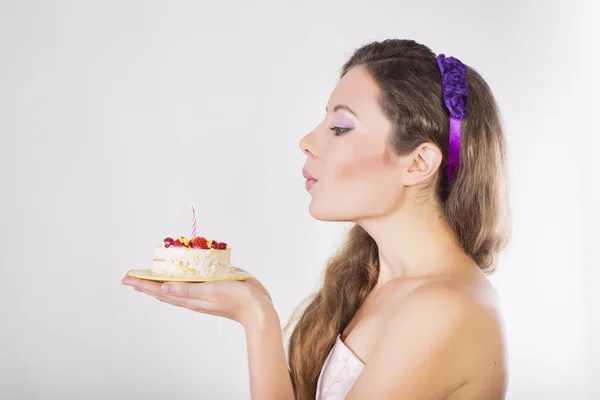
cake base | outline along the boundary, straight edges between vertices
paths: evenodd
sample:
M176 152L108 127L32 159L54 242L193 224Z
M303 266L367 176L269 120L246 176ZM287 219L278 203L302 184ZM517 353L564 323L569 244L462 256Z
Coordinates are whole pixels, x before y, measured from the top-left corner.
M232 272L226 277L195 277L173 276L161 276L153 275L150 269L138 270L133 270L128 273L128 275L136 278L160 282L204 282L222 280L234 280L241 281L254 277L247 272L238 271L232 268Z
M230 249L221 250L211 249L200 249L184 247L169 247L157 246L154 251L151 271L154 276L179 277L210 278L217 278L226 277L231 273L232 269L230 263Z

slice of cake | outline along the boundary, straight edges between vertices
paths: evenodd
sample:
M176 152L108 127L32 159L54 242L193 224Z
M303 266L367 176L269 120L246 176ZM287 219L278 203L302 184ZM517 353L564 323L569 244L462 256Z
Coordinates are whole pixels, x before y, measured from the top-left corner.
M216 278L227 277L233 270L230 264L230 259L231 249L227 247L226 243L210 240L210 241L203 237L195 237L189 240L184 237L180 237L174 241L171 237L166 237L161 245L155 247L153 255L153 265L151 269L152 276L181 277L208 278Z

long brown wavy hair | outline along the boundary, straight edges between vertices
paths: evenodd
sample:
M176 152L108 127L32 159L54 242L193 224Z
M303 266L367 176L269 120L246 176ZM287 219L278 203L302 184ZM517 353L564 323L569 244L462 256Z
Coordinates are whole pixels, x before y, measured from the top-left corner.
M489 87L479 74L469 67L467 75L469 116L462 123L461 158L450 185L447 178L445 158L432 184L441 209L466 253L471 256L484 272L491 273L495 269L496 257L508 241L508 209L506 200L505 159L505 146L499 110ZM378 247L370 235L356 224L350 231L345 246L326 265L322 287L307 299L310 303L296 311L286 326L284 332L297 320L288 345L290 372L297 400L314 399L320 370L339 333L343 331L376 283L379 275ZM342 68L341 77L355 66L363 65L381 88L380 104L393 126L388 145L389 150L399 155L409 154L424 142L434 143L447 155L449 136L449 115L442 98L441 74L434 53L427 47L411 40L390 39L365 45L355 52Z

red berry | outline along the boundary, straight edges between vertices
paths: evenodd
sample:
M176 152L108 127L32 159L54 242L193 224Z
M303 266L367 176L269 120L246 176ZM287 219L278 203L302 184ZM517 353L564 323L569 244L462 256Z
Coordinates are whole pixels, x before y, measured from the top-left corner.
M221 250L226 250L227 248L227 244L223 242L220 242L218 245L218 249Z
M193 248L208 249L208 244L206 239L202 237L194 237L190 242L190 246Z
M184 244L180 241L179 240L178 238L177 240L175 240L172 244L172 246L177 247L183 247Z
M165 247L168 248L172 245L173 245L174 241L172 238L168 237L166 238L165 238L163 242Z

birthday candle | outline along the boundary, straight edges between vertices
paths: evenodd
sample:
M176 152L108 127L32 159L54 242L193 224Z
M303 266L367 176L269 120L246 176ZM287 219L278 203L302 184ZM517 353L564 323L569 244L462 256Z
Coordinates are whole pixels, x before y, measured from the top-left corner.
M196 223L195 210L195 206L192 204L190 204L190 207L192 211L192 226L191 237L190 239L194 238L196 235Z

